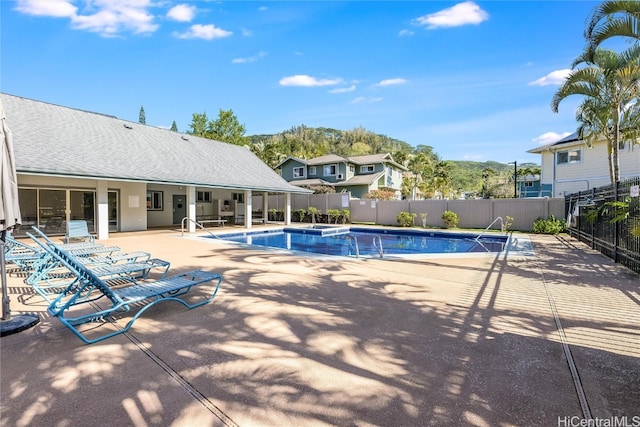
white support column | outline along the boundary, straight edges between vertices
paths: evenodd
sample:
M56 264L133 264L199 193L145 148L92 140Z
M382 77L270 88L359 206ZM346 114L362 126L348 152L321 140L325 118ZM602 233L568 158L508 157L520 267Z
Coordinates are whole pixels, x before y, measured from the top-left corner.
M264 224L267 224L269 204L268 201L268 192L264 192L262 193L263 199L262 210L264 222Z
M245 208L244 212L245 222L245 228L249 228L248 229L252 228L252 191L250 190L245 190Z
M96 231L98 240L105 240L109 238L109 225L108 194L108 182L101 180L97 182L97 190L96 194L97 200L97 206Z
M188 219L187 230L190 234L196 231L196 227L195 223L196 219L196 190L195 186L188 185L190 186L186 186L186 194L187 214Z
M285 196L285 211L284 213L285 225L290 225L291 223L291 193L286 193Z

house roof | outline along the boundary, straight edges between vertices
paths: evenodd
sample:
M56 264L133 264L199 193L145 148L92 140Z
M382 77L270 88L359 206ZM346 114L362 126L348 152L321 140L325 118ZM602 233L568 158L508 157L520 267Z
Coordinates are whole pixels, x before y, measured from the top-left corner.
M364 185L369 185L377 181L380 177L384 175L384 172L379 172L374 174L358 175L354 176L348 180L343 182L336 183L333 185L343 187L341 186Z
M580 142L577 132L575 132L555 142L534 148L527 151L527 152L532 153L541 153L545 151L549 150L553 148L559 148L564 145L574 145L575 143Z
M317 179L310 179L296 180L289 182L293 185L300 186L333 186L334 184L324 180L316 178Z
M390 163L399 169L406 170L404 166L397 163L392 158L390 153L382 153L378 154L344 157L334 154L329 154L307 160L301 159L291 156L288 157L275 166L278 168L283 164L291 160L296 161L302 164L310 166L321 165L340 162L346 162L358 165L362 165L378 163Z
M347 161L347 159L338 155L334 154L329 154L327 155L326 155L307 160L307 164L310 165L319 165L323 164L339 162L343 162Z
M289 184L249 150L243 147L128 121L112 116L60 106L2 93L0 98L6 112L6 121L13 135L17 173L25 174L147 182L219 188L241 189L290 193L306 193L310 191Z

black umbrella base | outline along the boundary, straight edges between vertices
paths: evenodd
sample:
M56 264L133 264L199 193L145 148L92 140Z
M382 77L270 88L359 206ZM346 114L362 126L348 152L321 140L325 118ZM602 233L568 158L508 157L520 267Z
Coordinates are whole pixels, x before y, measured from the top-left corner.
M39 323L39 318L34 315L16 315L7 320L0 321L0 337L9 335L20 332L27 329L32 327Z

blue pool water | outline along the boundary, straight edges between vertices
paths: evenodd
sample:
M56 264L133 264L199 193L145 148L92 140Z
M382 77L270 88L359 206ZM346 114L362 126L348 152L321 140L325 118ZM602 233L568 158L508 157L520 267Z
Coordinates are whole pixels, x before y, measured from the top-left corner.
M379 248L381 244L383 255L433 254L438 253L502 252L509 238L503 235L491 236L483 236L476 241L477 234L463 233L451 233L432 231L378 229L355 227L339 227L321 226L317 228L287 228L274 230L254 231L219 235L218 238L253 245L330 255L345 256L354 256L373 257L380 256Z

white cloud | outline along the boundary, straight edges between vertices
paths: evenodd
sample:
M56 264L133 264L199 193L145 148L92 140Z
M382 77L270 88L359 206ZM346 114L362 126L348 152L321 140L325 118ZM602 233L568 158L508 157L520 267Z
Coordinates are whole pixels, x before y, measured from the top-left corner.
M130 31L138 34L154 32L159 27L154 22L154 16L147 10L153 6L150 0L95 0L87 3L86 8L79 13L77 7L73 5L72 1L64 0L18 0L15 10L22 13L39 16L58 17L65 17L70 18L72 28L98 33L104 36L114 36L123 31Z
M232 63L248 63L257 61L262 58L266 56L266 52L259 52L258 54L250 57L240 58L236 58L232 60Z
M409 29L404 29L399 32L399 36L410 36L414 35L414 31L408 30Z
M15 10L21 13L38 16L59 17L71 17L75 15L77 10L77 7L73 5L71 1L65 0L18 0Z
M199 39L210 40L220 38L225 38L231 36L233 33L229 31L219 28L212 24L207 25L195 24L190 27L189 31L182 33L174 32L173 35L178 38L183 39Z
M480 8L477 4L472 1L459 3L451 7L435 13L425 15L418 18L414 21L419 25L423 25L430 29L453 27L461 26L471 24L477 25L489 18L488 13Z
M342 93L352 92L356 90L356 85L352 85L348 87L346 87L333 89L328 92L335 94Z
M571 71L570 69L563 69L559 70L553 71L545 76L529 83L530 86L538 86L557 85L561 85L567 78Z
M547 132L533 139L533 143L534 142L540 145L544 145L556 142L563 138L571 134L573 132L566 132L559 134L555 132Z
M352 104L369 103L379 102L383 100L383 98L381 97L366 97L360 96L362 97L357 97L353 99L350 103Z
M379 82L374 85L379 87L395 85L407 83L407 80L402 78L393 78L391 79L386 79Z
M295 75L282 78L279 82L280 85L285 86L301 86L306 87L329 86L336 85L342 83L342 79L320 79L306 75Z
M194 6L184 4L180 4L173 7L167 12L167 17L172 20L180 22L188 22L192 21L195 16L196 12L196 7Z
M151 6L151 2L148 0L129 1L125 0L96 0L91 4L97 10L95 13L87 15L76 15L71 17L72 27L78 29L99 33L104 36L113 36L123 31L131 31L137 34L151 33L157 30L159 26L153 22L155 17L146 10Z

